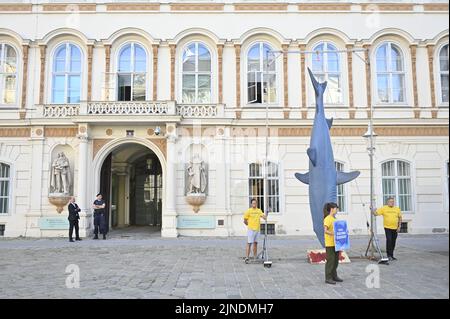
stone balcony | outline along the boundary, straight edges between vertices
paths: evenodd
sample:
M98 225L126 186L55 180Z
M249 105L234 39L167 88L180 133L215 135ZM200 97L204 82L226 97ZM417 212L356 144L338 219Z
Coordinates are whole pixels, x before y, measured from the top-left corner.
M58 119L75 119L79 120L100 119L102 118L112 120L119 119L134 118L139 117L139 119L146 118L148 119L165 117L192 118L220 118L224 117L224 104L178 104L174 101L92 101L90 102L82 102L78 104L51 104L37 105L35 110L30 114L31 118Z

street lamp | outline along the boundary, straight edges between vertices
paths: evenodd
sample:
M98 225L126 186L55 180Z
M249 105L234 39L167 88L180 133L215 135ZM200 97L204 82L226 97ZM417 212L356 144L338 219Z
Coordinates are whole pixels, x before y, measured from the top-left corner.
M376 231L375 221L375 217L373 213L373 210L375 206L374 200L373 165L373 160L375 148L375 142L377 135L373 130L372 119L371 115L367 131L363 136L365 138L367 145L367 149L370 161L370 218L371 220L370 225L370 229L371 235L369 243L371 252L371 259L374 259L374 253L375 249L374 244L374 238Z

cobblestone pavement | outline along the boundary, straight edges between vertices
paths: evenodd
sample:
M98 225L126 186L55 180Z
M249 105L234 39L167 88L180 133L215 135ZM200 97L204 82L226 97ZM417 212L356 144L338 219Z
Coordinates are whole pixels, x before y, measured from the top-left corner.
M348 253L352 263L339 265L338 272L345 282L335 286L325 285L324 280L324 265L310 265L306 258L306 249L317 248L317 241L312 237L269 237L269 252L274 266L265 269L261 264L243 264L245 238L201 238L183 237L175 239L160 238L156 235L146 236L140 234L113 232L107 241L87 238L80 242L71 243L66 239L0 239L0 298L390 298L449 298L449 234L423 235L400 234L395 255L399 259L387 265L379 265L360 257L364 254L367 243L367 237L351 237L352 248ZM80 270L80 288L66 288L66 266L76 264ZM366 281L377 283L366 278L375 274L379 270L379 288L367 288ZM380 237L381 245L385 246L384 237Z

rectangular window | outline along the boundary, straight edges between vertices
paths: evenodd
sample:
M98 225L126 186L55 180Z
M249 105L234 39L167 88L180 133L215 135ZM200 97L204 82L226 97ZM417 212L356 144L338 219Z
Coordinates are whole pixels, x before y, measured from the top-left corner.
M402 222L401 224L399 233L408 233L408 222Z
M122 74L118 75L118 101L131 101L131 75L129 74Z
M273 223L267 223L267 234L270 235L275 235L275 224ZM265 235L266 225L263 223L262 222L260 229L260 231L261 235Z
M382 164L382 181L383 201L384 205L389 197L394 197L396 205L398 205L403 212L412 212L412 193L410 168L410 164L406 162L398 160L392 160Z
M9 181L10 175L10 168L7 164L0 163L0 214L7 214L8 212L9 203L10 179Z
M267 192L267 198L269 213L280 213L280 192L279 169L277 164L270 162L266 165L255 163L249 164L249 206L251 203L251 199L254 198L258 200L258 207L262 209L265 213L264 204L264 193ZM267 185L264 185L264 177L267 171Z
M342 212L346 212L345 201L344 184L341 184L337 186L337 203L339 207L339 211ZM337 162L335 162L336 170L337 171L343 171L344 167L343 163Z
M5 229L5 225L4 224L0 224L0 236L4 236Z

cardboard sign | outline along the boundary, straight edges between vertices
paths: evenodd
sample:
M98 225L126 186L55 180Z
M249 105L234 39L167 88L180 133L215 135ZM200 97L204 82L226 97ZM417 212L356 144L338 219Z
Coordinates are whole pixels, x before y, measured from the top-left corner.
M335 247L335 251L338 251L347 250L350 248L349 235L347 224L345 220L336 220L334 223L334 227Z

